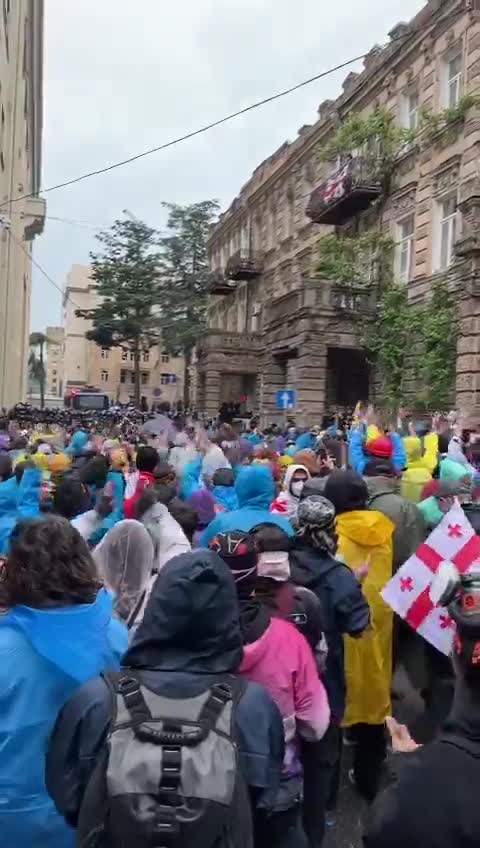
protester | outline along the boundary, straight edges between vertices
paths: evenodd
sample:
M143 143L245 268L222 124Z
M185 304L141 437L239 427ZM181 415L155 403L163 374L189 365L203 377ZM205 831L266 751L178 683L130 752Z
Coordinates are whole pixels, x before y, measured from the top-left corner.
M196 529L193 535L192 544L193 549L201 546L201 539L206 528L215 517L215 501L211 492L206 489L201 489L192 494L186 502L195 512L197 516L197 524Z
M84 542L67 521L56 515L19 523L12 535L9 555L3 568L0 590L0 607L7 611L0 617L0 734L2 741L0 827L2 848L19 848L24 845L40 848L74 848L75 835L57 814L45 786L45 749L58 712L77 686L108 668L118 667L120 657L127 645L127 630L112 618L112 599L99 580L94 563Z
M440 480L437 484L434 494L421 501L418 505L418 509L421 513L423 518L426 532L429 532L437 526L452 506L460 490L459 484L450 480Z
M452 657L456 677L453 709L439 736L431 743L422 747L417 745L406 728L389 718L388 725L392 738L393 756L390 763L390 778L388 786L378 797L372 809L371 818L364 841L366 848L404 848L408 845L418 848L475 848L479 845L480 823L480 811L477 788L480 777L480 669L478 661L478 649L480 638L480 593L479 576L477 572L461 580L461 584L448 608L450 615L456 624L457 630Z
M242 660L242 641L237 600L231 574L220 558L212 552L202 551L176 557L159 575L132 645L123 659L123 666L131 681L137 681L150 693L148 701L161 695L165 719L171 716L170 724L177 720L181 709L198 710L198 699L204 704L208 692L218 684L235 688L238 693L233 708L233 719L238 748L240 775L249 789L255 817L260 809L268 811L279 781L283 750L283 729L278 710L262 688L252 683L239 687L234 677ZM58 809L77 832L78 841L96 826L108 830L117 823L108 816L114 799L104 802L104 789L92 795L97 767L103 780L107 766L104 753L112 719L112 695L105 679L98 677L75 694L59 716L47 757L47 785ZM240 785L229 810L224 835L214 844L221 848L252 848L252 833L249 805ZM149 800L141 816L135 807L128 807L128 819L118 822L129 845L141 844L145 826L150 827L152 813L161 819L163 807ZM137 793L141 793L152 769L151 779L155 785L154 797L161 790L160 747L155 746L155 763L149 764L148 745L137 741L139 758L145 750L142 768L129 776ZM192 814L194 834L184 820L179 825L178 844L188 835L188 845L195 838L200 846L209 837ZM205 790L222 792L226 781L233 777L222 771L226 756L218 758L215 772L205 773L211 779ZM116 769L116 779L121 780L129 762L126 758ZM207 748L202 768L211 767L211 757ZM197 817L205 809L197 803ZM192 791L193 772L188 784Z
M398 478L390 458L378 459L373 462L368 462L364 470L364 475L369 495L368 508L383 513L392 521L395 527L393 535L393 567L394 573L402 565L424 540L425 532L423 517L416 505L400 495L395 491Z
M235 489L235 476L234 471L230 468L222 468L215 472L212 479L212 495L214 499L216 512L230 511L238 509L238 498Z
M313 743L322 738L327 728L330 714L326 693L318 676L311 649L304 638L291 623L271 614L271 609L255 596L258 554L252 536L239 530L216 534L210 541L210 548L220 555L232 571L240 604L240 621L244 650L240 672L250 680L262 684L269 692L279 708L283 718L286 748L282 779L277 796L273 802L274 812L258 822L256 844L261 845L280 845L291 848L302 845L303 837L301 822L302 771L299 753L300 738Z
M134 494L124 500L124 512L125 518L130 519L134 518L135 506L144 489L154 485L154 471L159 461L158 453L155 448L147 446L142 446L137 450L136 461L136 466L138 473L137 483Z
M359 792L370 802L377 792L382 764L385 758L386 748L384 729L385 717L391 713L390 695L392 675L392 641L393 613L383 600L380 593L392 575L393 546L391 541L395 525L381 512L367 509L368 491L365 481L355 471L334 471L327 480L324 496L334 504L337 517L338 552L353 571L363 570L367 572L361 588L370 608L372 625L358 640L345 636L345 663L347 687L347 702L343 725L353 729L353 735L356 740L352 777Z
M154 571L160 572L167 562L182 553L188 553L191 549L191 545L182 529L164 504L158 502L154 491L147 488L138 500L135 506L135 518L143 524L149 533L154 546Z
M149 533L141 523L135 520L122 520L115 525L104 537L92 554L100 575L113 595L113 607L115 615L126 625L132 635L141 620L152 576L154 560L154 547Z
M295 518L299 502L305 482L310 478L310 474L308 470L304 465L292 464L287 469L283 486L283 490L273 502L271 508L272 512L284 515L291 520Z
M289 535L293 536L293 530L288 520L282 516L270 513L270 507L275 497L275 488L273 479L270 469L261 465L252 465L241 470L236 480L235 487L239 505L238 509L230 512L218 514L206 529L202 538L202 545L208 548L208 543L211 538L219 533L239 529L248 533L255 526L262 523L275 523Z
M431 440L426 444L417 435L411 435L403 439L407 460L407 468L403 471L401 479L401 495L415 504L421 500L421 494L424 487L432 478L432 474L438 463L438 437L434 433L435 441Z
M335 526L335 510L332 503L322 496L313 495L301 500L297 513L297 529L294 547L290 553L291 577L296 584L311 589L320 601L327 648L326 664L322 676L328 695L331 713L329 729L322 740L315 745L305 747L303 754L304 772L304 826L311 848L320 848L324 836L326 812L331 819L336 806L342 745L341 724L344 716L346 692L343 638L345 634L357 639L367 628L370 621L370 611L357 578L348 566L336 559L337 538Z

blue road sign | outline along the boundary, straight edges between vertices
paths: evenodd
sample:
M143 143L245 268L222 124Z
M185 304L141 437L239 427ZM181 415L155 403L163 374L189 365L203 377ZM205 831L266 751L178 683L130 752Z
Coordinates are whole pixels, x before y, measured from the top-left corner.
M291 409L295 408L296 404L296 391L291 389L283 389L276 392L276 404L277 408L282 410Z

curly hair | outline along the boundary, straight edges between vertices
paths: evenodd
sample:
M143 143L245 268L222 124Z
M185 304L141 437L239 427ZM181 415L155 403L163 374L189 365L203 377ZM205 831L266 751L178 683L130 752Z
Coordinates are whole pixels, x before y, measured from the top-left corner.
M2 570L0 584L0 607L9 608L20 604L37 608L92 603L102 585L97 570L86 543L75 528L64 518L54 515L38 519L20 521L11 534L10 551Z

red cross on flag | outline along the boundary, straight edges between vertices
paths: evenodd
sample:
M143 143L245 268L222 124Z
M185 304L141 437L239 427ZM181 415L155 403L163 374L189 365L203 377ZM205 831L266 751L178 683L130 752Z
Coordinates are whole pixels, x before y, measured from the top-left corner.
M445 608L437 606L430 600L430 588L434 575L442 561L452 561L460 573L466 572L475 564L480 565L480 538L475 533L459 504L455 504L427 539L397 572L384 588L382 596L386 603L414 629L439 650L447 655L451 652L455 631L455 626Z

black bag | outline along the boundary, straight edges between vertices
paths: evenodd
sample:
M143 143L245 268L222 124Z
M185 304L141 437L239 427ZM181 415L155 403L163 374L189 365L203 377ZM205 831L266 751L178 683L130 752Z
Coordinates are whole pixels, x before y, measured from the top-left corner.
M178 699L166 698L145 687L133 672L127 670L103 676L112 694L112 717L107 740L84 796L78 823L78 843L81 848L221 848L234 845L251 847L251 822L247 788L240 775L235 737L235 710L245 685L241 679L229 675L196 697Z

